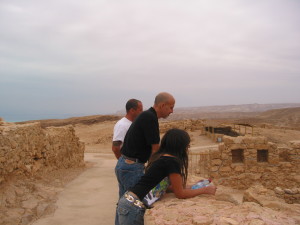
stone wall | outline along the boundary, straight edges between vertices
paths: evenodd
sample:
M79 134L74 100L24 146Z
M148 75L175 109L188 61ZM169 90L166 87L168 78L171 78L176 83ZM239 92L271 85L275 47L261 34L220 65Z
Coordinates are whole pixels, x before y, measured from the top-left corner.
M170 129L175 128L182 129L188 131L193 131L198 130L203 128L204 122L203 120L198 120L184 119L186 120L170 121L160 121L159 125L160 127L160 132L163 133L164 133Z
M28 174L33 175L40 170L51 170L61 168L67 168L79 166L84 164L84 145L75 134L75 130L72 126L60 127L51 127L44 129L41 128L40 123L33 123L21 125L17 125L8 123L0 125L0 184L12 175L15 174Z
M290 148L278 148L275 143L268 142L266 138L264 137L243 136L235 137L223 136L223 143L219 143L219 149L209 152L208 172L212 178L218 181L218 184L238 189L246 189L255 184L259 183L272 190L276 187L279 187L278 195L285 199L290 199L286 202L294 203L295 202L300 203L300 191L299 187L300 181L300 141L296 141L290 142Z

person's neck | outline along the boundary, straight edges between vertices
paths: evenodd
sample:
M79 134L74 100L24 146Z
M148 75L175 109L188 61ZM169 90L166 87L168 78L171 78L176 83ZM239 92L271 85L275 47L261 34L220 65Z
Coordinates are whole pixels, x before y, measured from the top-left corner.
M174 155L166 154L161 155L163 156L176 157Z
M160 111L158 107L154 105L154 106L151 107L155 110L155 111L158 118L159 119L162 117L160 113Z
M134 119L131 115L128 114L124 117L131 121L135 120Z

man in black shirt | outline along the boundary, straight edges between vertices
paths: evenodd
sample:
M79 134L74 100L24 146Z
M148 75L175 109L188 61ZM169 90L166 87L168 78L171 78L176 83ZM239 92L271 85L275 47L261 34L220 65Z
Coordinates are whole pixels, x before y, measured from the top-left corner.
M160 138L158 118L167 118L173 111L175 100L171 94L163 92L156 96L153 107L150 108L139 115L132 124L126 134L121 151L121 155L116 166L115 171L119 185L119 198L131 187L133 187L144 173L144 165L149 159L152 154L158 150Z

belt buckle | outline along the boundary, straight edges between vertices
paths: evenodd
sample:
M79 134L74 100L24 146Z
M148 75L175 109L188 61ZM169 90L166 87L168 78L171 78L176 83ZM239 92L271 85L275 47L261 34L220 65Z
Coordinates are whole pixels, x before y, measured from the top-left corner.
M134 202L134 205L140 207L140 208L144 208L144 206L142 202L137 200Z
M135 199L133 198L134 197L126 193L125 196L126 199L131 202L134 202Z
M128 201L132 203L136 206L140 208L145 208L144 204L140 201L136 199L131 195L127 193L125 193L125 197Z

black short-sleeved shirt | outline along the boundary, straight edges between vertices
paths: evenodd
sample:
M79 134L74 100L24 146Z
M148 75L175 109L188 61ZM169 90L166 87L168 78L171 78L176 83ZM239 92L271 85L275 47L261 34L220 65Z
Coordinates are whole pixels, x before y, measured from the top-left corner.
M160 140L159 127L158 118L155 110L152 107L147 110L141 113L133 122L127 132L124 141L121 151L122 154L126 156L139 159L143 163L147 162L151 154L152 148L152 144L159 144Z
M156 160L141 178L139 182L133 187L128 189L135 194L140 198L138 199L143 199L149 192L149 191L157 185L160 181L169 176L169 174L176 173L181 174L180 165L178 161L175 157L163 156Z

